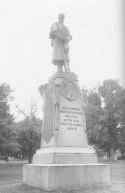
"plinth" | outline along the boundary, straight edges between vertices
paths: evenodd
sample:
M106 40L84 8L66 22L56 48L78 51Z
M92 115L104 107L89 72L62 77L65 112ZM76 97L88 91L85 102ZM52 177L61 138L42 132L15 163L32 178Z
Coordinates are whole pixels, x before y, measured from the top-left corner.
M49 81L49 83L40 89L41 93L45 100L43 125L42 130L41 148L37 150L33 158L32 164L28 164L24 165L23 172L23 182L29 185L41 188L45 190L52 190L65 189L69 190L89 187L96 186L110 186L111 181L110 176L110 165L106 164L99 164L97 158L94 148L88 145L86 133L86 123L83 104L80 89L78 85L77 76L73 73L69 72L65 73L56 73Z

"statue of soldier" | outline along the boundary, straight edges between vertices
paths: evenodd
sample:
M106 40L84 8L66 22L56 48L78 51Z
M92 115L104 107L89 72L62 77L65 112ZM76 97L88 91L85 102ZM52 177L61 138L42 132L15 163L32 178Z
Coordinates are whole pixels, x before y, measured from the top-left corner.
M58 22L55 22L51 27L50 34L51 44L53 48L53 61L52 59L53 64L57 66L57 70L58 72L62 72L63 70L63 65L66 72L68 72L70 71L69 66L69 55L68 57L69 51L69 42L72 38L67 27L64 24L64 14L59 14L58 17Z

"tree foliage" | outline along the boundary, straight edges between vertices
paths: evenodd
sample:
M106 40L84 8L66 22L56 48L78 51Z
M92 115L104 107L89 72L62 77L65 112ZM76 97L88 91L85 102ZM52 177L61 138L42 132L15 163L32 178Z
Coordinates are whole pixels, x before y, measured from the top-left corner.
M42 121L36 117L35 113L31 107L31 112L28 114L26 114L22 111L25 117L24 120L18 123L18 129L17 127L18 132L17 137L18 135L18 142L21 146L21 150L24 156L24 157L28 158L29 163L31 163L33 155L35 152L40 146L41 133L41 129Z
M12 128L14 118L13 120L13 118L12 114L10 112L10 107L9 103L12 98L11 95L12 90L11 89L9 85L4 83L0 85L0 152L1 154L5 154L9 151L13 151L13 148L10 147L12 147L11 144L15 142L16 145L15 134Z
M105 80L99 87L98 89L89 91L83 89L83 93L85 104L85 108L87 123L87 132L90 145L91 144L92 144L106 152L110 155L111 150L115 151L117 149L120 147L120 141L118 137L118 125L125 117L125 90L117 81L113 80Z

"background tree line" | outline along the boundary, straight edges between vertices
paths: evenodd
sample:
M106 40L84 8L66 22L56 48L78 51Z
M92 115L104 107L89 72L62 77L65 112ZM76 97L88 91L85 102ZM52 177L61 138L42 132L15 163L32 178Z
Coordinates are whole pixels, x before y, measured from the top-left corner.
M14 100L12 96L12 91L9 85L4 83L0 85L0 158L8 160L9 157L14 157L20 159L28 159L29 162L31 162L33 154L35 153L36 149L38 149L40 145L40 140L41 134L40 130L41 130L42 121L36 116L36 108L33 107L35 106L31 106L30 112L26 114L25 112L19 109L18 108L19 113L23 113L24 119L18 122L15 121L14 115L11 114L10 109L10 100Z
M99 87L93 90L87 90L83 89L82 91L84 104L85 108L87 125L87 130L88 140L90 144L94 145L97 150L97 151L102 150L107 153L108 157L111 158L111 157L117 149L118 150L124 155L125 151L125 124L124 126L125 120L125 88L122 87L117 81L113 80L105 80Z
M118 81L112 80L105 80L98 88L90 90L91 89L82 89L83 104L84 106L86 117L87 128L86 130L89 144L93 145L96 149L98 154L100 151L106 152L109 158L116 150L120 150L123 156L125 153L125 125L124 127L125 119L125 88L120 85ZM24 113L23 111L19 109L20 113L24 114L24 119L20 121L16 122L14 117L10 111L10 101L13 100L12 95L13 91L11 89L9 85L4 83L0 85L0 158L4 157L6 160L10 157L15 157L19 159L28 159L31 163L32 157L36 150L40 147L40 143L42 122L36 115L37 108L31 107L29 114Z

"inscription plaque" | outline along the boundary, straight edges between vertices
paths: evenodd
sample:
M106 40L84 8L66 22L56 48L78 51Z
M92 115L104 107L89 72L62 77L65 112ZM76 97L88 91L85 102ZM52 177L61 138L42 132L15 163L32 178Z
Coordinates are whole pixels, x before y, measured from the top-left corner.
M77 102L73 103L73 101L70 106L70 102L66 104L65 103L61 105L60 110L60 127L61 129L72 130L79 130L83 129L83 123L82 116L83 114L81 108L79 107L79 103L75 103Z

